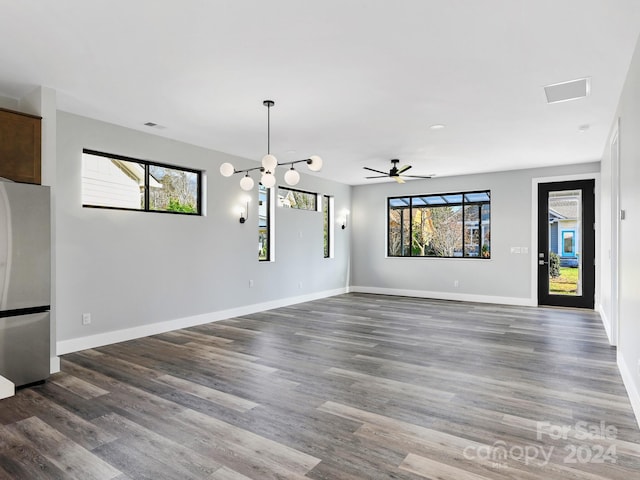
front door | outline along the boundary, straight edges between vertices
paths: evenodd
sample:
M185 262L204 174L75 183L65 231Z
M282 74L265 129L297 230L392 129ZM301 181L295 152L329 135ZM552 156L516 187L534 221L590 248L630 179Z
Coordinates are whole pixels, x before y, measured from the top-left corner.
M562 182L542 183L538 185L538 304L543 305L589 308L594 308L595 280L595 214L594 179Z

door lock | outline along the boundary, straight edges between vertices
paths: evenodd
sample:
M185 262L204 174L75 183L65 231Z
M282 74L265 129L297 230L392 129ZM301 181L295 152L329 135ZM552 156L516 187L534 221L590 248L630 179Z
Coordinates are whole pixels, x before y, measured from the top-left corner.
M539 265L547 265L548 263L548 262L543 260L539 260Z

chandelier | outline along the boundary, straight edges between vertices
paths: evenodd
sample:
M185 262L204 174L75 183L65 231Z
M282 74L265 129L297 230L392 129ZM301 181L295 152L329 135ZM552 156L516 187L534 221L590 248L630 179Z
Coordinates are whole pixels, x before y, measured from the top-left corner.
M318 156L314 155L304 159L288 162L279 163L277 159L270 151L270 108L274 106L275 102L271 100L264 100L263 105L267 107L267 153L262 159L261 166L247 169L236 170L231 163L227 162L223 163L220 167L220 172L222 176L227 177L240 173L245 173L240 182L240 186L243 190L248 191L252 189L254 185L254 180L248 173L259 169L261 173L260 183L267 188L274 187L276 180L274 173L277 166L291 166L284 174L284 180L288 185L293 186L299 182L300 178L300 174L294 167L295 164L305 162L310 171L319 171L322 167L322 159Z

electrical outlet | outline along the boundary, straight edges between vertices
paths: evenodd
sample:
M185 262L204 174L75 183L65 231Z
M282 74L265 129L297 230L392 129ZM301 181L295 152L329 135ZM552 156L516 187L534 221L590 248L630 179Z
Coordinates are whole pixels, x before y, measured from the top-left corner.
M638 365L637 367L638 371L638 375L640 375L640 358L638 361Z
M298 284L298 288L301 289L302 287L302 281L299 281Z
M457 288L459 287L459 280L454 280L454 287Z
M254 282L251 278L249 281L249 286L251 289L254 285Z
M91 314L89 313L83 313L82 316L82 325L87 325L91 324Z

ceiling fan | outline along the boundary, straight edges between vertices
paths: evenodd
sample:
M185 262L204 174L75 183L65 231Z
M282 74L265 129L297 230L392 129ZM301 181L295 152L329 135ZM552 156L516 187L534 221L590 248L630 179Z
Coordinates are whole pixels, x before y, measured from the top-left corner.
M405 182L404 178L419 178L428 179L432 176L406 175L402 174L413 167L410 165L405 165L401 167L398 167L399 159L391 159L392 167L389 172L385 172L371 168L367 167L363 167L364 169L372 171L382 175L364 177L368 179L389 177L401 184Z

